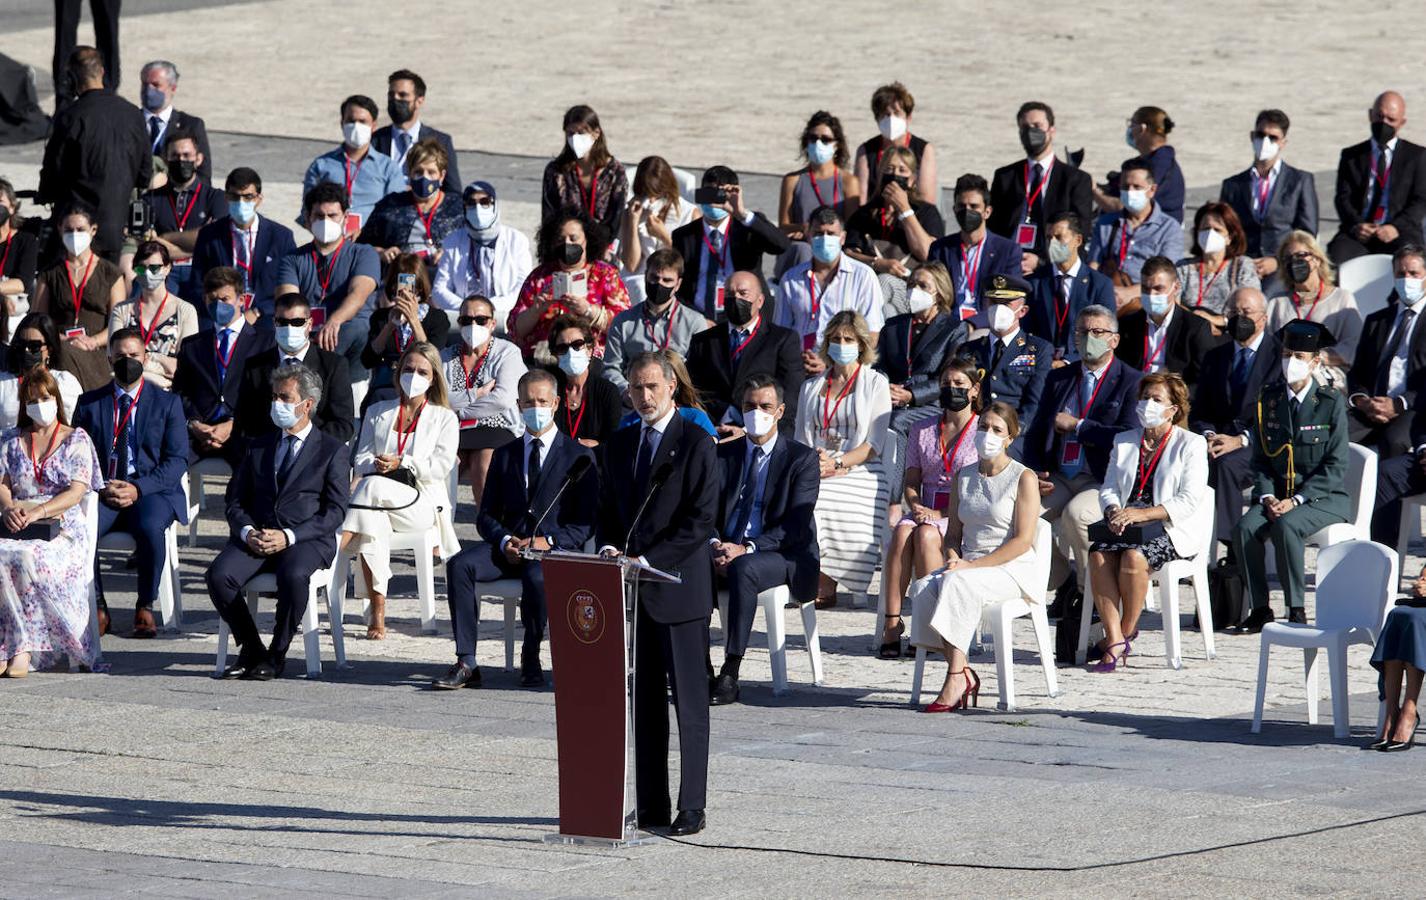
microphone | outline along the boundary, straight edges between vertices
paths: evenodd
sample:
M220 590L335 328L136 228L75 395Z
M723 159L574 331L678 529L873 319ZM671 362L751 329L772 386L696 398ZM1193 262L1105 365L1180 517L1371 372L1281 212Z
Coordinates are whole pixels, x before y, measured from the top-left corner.
M650 487L631 524L623 545L622 552L627 555L629 542L653 496L671 476L673 472L673 462L666 462L653 473L650 479Z
M582 455L576 458L565 475L556 493L537 521L530 534L531 541L538 534L539 528L557 503L564 492L574 482L580 479L592 465L590 456Z

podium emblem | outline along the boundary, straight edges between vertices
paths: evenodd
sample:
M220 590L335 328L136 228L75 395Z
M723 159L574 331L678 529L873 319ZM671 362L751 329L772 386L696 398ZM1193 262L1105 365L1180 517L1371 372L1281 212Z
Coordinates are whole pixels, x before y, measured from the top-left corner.
M592 644L598 641L604 632L605 618L600 601L596 595L587 590L580 590L571 595L568 606L568 617L574 636L583 643Z

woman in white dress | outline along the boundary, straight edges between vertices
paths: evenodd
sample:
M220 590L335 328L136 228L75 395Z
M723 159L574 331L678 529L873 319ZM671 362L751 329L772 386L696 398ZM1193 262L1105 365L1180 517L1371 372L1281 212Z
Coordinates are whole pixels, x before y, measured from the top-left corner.
M818 608L834 607L839 584L852 593L867 593L879 560L890 485L881 457L889 434L891 407L889 384L884 374L871 368L877 356L866 321L855 311L842 311L833 316L825 330L820 355L826 367L823 373L805 382L801 390L796 434L798 441L818 451L821 477L820 491L814 511L820 554L821 574L816 603Z
M399 393L396 399L374 403L364 415L358 438L353 492L343 527L342 550L359 558L357 585L363 586L371 604L367 638L378 640L385 638L384 604L390 576L390 536L394 533L410 533L438 527L440 558L446 559L458 551L448 479L456 463L460 425L449 405L447 389L438 352L432 344L417 341L405 350L395 368Z
M948 562L943 569L913 584L910 598L914 608L912 644L945 654L949 664L946 679L935 701L924 708L927 713L946 712L978 703L980 679L967 664L966 649L972 640L986 606L1020 597L1031 603L1043 602L1043 583L1035 584L1034 538L1041 511L1037 475L1009 456L1008 449L1021 430L1014 407L997 401L981 414L975 438L979 464L962 468L957 475L949 506L957 514L948 520L945 545Z
M1336 343L1322 353L1324 363L1317 368L1315 376L1320 384L1346 391L1346 371L1352 363L1363 328L1363 320L1353 293L1335 284L1335 271L1325 252L1312 234L1296 229L1285 239L1277 251L1278 271L1287 291L1268 300L1268 329L1274 333L1291 321L1299 318L1323 324L1336 339Z

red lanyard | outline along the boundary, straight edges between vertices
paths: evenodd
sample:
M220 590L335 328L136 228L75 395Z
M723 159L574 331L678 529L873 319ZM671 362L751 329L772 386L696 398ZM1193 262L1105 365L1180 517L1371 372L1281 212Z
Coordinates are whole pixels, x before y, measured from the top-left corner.
M976 244L973 250L962 245L961 271L962 275L962 285L966 298L970 302L962 305L973 305L980 266L986 241L982 239L980 243Z
M1090 397L1087 403L1081 403L1079 418L1084 419L1092 409L1097 398L1098 393L1103 386L1109 374L1114 361L1112 359L1106 367L1104 371L1098 379L1095 388ZM1082 389L1077 389L1078 392L1082 398ZM1085 369L1085 374L1088 374L1089 370Z
M584 415L588 407L588 396L582 397L578 417L576 418L571 415L569 400L570 391L567 386L565 393L565 401L566 417L568 428L568 433L571 438L577 438Z
M157 311L151 320L148 330L144 330L141 314L141 299L135 302L135 317L137 328L140 334L142 342L146 350L149 348L149 342L163 320L162 315L170 295L166 288L164 298Z
M1164 354L1167 337L1167 324L1159 328L1160 336L1157 348L1151 356L1150 351L1150 339L1147 333L1148 322L1146 314L1146 333L1144 338L1143 365L1143 371L1149 372L1154 363Z
M1312 322L1312 315L1318 303L1322 298L1325 288L1325 280L1322 280L1319 275L1319 288L1311 306L1306 316L1301 316L1301 305L1300 296L1295 290L1292 295L1292 300L1294 307L1300 317Z
M832 193L832 201L829 205L821 195L820 190L817 184L817 178L809 167L808 173L810 185L818 201L819 205L835 207L839 203L840 177L839 171L834 169Z
M1272 187L1272 176L1271 169L1268 176L1261 176L1254 167L1253 172L1258 176L1258 187L1256 192L1257 206L1255 218L1260 222L1265 218Z
M411 420L409 430L405 430L404 416L405 406L404 401L398 410L398 420L396 429L397 447L397 457L404 456L404 449L415 432L420 417L428 401L424 400Z
M590 185L587 195L586 209L591 218L595 217L595 206L597 195L598 180L604 169L602 167L592 173ZM580 193L581 199L585 199L585 193L578 174L578 169L576 166L575 171L575 176L576 186Z
M490 352L491 347L488 343L485 352L480 355L472 367L466 368L462 357L460 364L465 375L467 393L469 392L479 377Z
M0 281L5 280L5 269L14 239L14 233L12 232L11 238L6 241L5 246L5 251L3 257L0 257Z
M945 420L938 424L938 445L942 453L944 470L947 475L953 472L953 461L966 435L974 430L978 417L973 414L971 418L958 434L954 443L947 453L947 443L944 438Z
M1394 163L1388 163L1383 170L1379 172L1377 166L1377 154L1372 154L1370 162L1370 176L1380 188L1379 204L1370 212L1373 222L1379 218L1384 218L1388 201L1388 188L1391 169ZM1383 145L1381 149L1381 155L1385 159L1386 149Z
M809 267L809 273L810 324L812 328L812 333L816 333L819 329L818 324L818 318L822 299L830 288L832 283L840 272L840 268L833 272L826 285L819 294L817 287L815 272Z
M321 299L325 301L327 296L328 288L334 273L335 263L344 246L345 236L343 236L327 259L326 276L322 277L322 269L321 258L315 246L312 252L313 263L322 291Z
M168 201L173 212L177 226L176 231L185 231L186 223L190 217L202 189L201 181L196 183L195 188L181 216L179 215L173 194L169 194Z
M121 434L134 414L146 384L147 379L142 379L132 401L122 420L119 419L119 397L113 397L113 404L115 424L111 441L111 456L117 453L117 448Z
M1143 492L1154 472L1162 455L1172 436L1172 432L1170 431L1150 458L1145 466L1142 444L1141 445L1137 478L1134 491L1130 499L1136 498Z
M360 169L364 161L365 157L353 166L349 156L343 155L345 188L348 205L351 205L352 189L355 178L359 176Z
M748 337L741 342L737 347L732 350L732 357L735 361L743 351L751 342L756 337L761 325L761 318L759 317Z
M1214 284L1228 262L1226 254L1215 271L1210 279L1205 284L1203 261L1200 259L1197 264L1198 274L1198 293L1195 308L1201 307L1206 290Z
M443 191L438 190L429 213L423 217L417 208L417 214L422 224L425 231L428 243L432 243L432 224L434 217L438 211L443 198Z
M843 387L836 400L836 404L829 409L831 403L830 378L828 379L827 386L824 390L824 399L822 420L824 433L830 429L831 423L845 398L849 393L858 378L861 368L859 363L852 375Z
M255 250L255 232L247 229L232 228L230 235L233 262L235 267L241 270L245 276L245 287L250 288L254 266L253 259L253 254ZM238 247L238 236L241 232L244 246L247 251L245 264L240 258L237 251Z
M1127 257L1132 241L1132 232L1127 226L1125 220L1121 219L1119 225L1120 235L1120 239L1118 251L1118 263L1121 268Z
M221 340L219 336L220 332L215 332L214 343L214 349L215 359L220 370L219 375L220 382L225 380L227 371L235 351L239 336L234 334L225 357L221 352L220 347Z
M1024 165L1025 201L1025 217L1028 222L1031 216L1031 207L1044 191L1048 182L1054 159L1052 154L1045 167L1045 171L1033 194L1029 191L1031 162L1027 159Z
M729 244L730 246L729 234L723 233L723 246L721 254L714 250L712 243L709 237L709 229L705 228L702 233L702 237L708 252L708 256L710 260L718 259L719 271L720 275L728 266Z
M668 322L665 335L661 346L657 339L657 331L655 323L645 320L643 324L645 335L651 345L655 345L661 350L666 350L671 342L671 336L674 325L674 320L678 306L678 301L674 299L668 311Z
M1055 313L1056 317L1056 344L1060 341L1070 308L1070 301L1064 290L1064 284L1070 276L1066 274L1057 272L1056 279Z
M93 269L96 258L92 254L81 282L76 290L68 262L64 266L72 297L74 308L74 325L79 326L79 316L84 292Z
M35 455L35 438L32 432L30 442L30 457L37 487L41 484L44 464L50 457L54 449L60 430L60 425L56 422L47 448L42 456Z

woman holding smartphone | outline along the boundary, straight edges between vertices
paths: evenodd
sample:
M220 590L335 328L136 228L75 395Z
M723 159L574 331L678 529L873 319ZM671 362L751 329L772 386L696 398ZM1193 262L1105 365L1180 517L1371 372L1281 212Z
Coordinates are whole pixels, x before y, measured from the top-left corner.
M370 320L369 339L361 354L362 363L370 369L369 389L362 407L363 414L372 404L395 397L393 368L396 361L412 344L426 342L440 348L445 346L450 325L447 314L430 303L430 280L423 259L415 254L401 254L388 267L384 278L382 297Z

